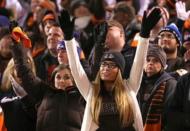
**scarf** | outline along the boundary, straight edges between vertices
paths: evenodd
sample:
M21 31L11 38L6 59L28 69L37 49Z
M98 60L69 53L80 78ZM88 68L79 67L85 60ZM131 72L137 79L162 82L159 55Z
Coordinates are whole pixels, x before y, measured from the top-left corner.
M147 114L147 116L145 120L144 131L161 131L161 124L162 118L162 114L164 99L165 91L165 87L166 83L164 81L157 89L152 97L149 107Z

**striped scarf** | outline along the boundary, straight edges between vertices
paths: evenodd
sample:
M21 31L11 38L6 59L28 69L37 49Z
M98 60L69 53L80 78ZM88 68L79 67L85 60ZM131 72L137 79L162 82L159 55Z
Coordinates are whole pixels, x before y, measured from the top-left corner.
M147 116L145 120L144 131L161 131L161 127L162 115L164 99L165 92L165 88L166 82L164 82L160 85L159 89L158 87L157 89L152 97L149 108L147 114Z

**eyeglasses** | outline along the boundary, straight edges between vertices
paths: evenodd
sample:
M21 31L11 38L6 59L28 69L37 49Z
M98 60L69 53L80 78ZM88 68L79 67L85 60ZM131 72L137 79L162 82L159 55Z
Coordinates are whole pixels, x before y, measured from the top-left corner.
M106 67L110 69L115 69L113 68L119 67L114 63L106 62L102 62L101 65L102 68L105 68Z
M158 36L159 39L163 39L166 38L170 40L173 39L175 39L175 36L172 34L162 34Z

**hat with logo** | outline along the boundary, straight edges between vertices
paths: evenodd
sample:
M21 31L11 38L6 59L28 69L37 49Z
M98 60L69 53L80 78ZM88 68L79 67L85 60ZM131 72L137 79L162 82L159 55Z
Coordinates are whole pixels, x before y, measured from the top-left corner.
M111 61L115 63L120 69L122 73L123 74L125 66L125 60L123 55L119 52L111 51L107 51L109 52L105 52L102 57L101 60L101 62L105 61L108 60L106 61Z

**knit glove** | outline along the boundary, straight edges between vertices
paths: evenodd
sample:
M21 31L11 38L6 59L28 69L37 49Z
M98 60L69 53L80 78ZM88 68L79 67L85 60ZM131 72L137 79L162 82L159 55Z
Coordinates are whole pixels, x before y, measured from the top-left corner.
M175 8L176 6L177 18L178 18L184 21L188 19L190 16L190 11L186 11L186 6L184 2L180 1L178 1L177 3L176 1Z
M152 10L149 15L147 15L147 11L145 11L142 19L142 23L141 27L140 36L144 38L148 38L150 34L150 32L155 25L157 24L161 17L161 13L160 9L156 8Z
M59 15L58 17L61 28L64 33L64 39L67 40L71 40L73 37L74 25L75 19L74 17L71 21L69 13L67 10L62 10L60 17Z

